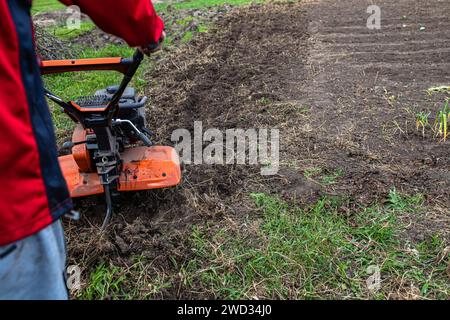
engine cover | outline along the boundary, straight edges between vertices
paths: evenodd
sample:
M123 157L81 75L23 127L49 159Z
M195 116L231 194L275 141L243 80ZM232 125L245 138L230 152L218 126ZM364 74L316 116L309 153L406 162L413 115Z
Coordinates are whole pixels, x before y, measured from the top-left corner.
M160 146L154 146L152 147L140 147L130 148L124 151L120 156L123 161L123 165L118 184L118 191L131 191L146 190L170 187L178 185L181 180L181 176L180 161L177 152L172 147ZM81 173L73 155L66 155L59 158L60 164L72 198L101 194L105 191L104 190L97 173Z

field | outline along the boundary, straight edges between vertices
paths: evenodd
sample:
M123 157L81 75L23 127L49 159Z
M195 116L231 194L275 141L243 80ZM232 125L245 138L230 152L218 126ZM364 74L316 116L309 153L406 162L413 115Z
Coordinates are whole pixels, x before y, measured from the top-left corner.
M159 144L174 145L170 138L173 131L182 127L193 132L194 121L202 121L205 128L229 129L276 128L280 130L280 171L274 176L262 176L258 165L183 165L183 184L173 189L129 194L123 200L107 233L98 231L104 209L101 200L94 198L76 202L83 218L78 222L66 221L70 265L79 265L82 271L82 288L72 293L75 299L166 299L170 298L277 299L449 299L450 292L450 139L445 139L442 116L450 97L450 3L437 0L377 1L382 11L381 30L371 30L366 27L368 0L314 0L249 3L245 1L194 0L173 5L158 4L169 34L165 50L149 59L140 70L134 85L149 97L148 120ZM134 52L117 39L107 38L86 19L83 29L75 34L65 31L63 26L44 27L72 50L54 53L64 58L71 53L81 57L127 55ZM101 88L120 79L107 72L46 77L46 84L52 90L67 97L90 94L93 88ZM59 142L70 136L72 123L52 105ZM40 1L35 1L38 20L56 16ZM381 280L378 287L369 286L377 275Z

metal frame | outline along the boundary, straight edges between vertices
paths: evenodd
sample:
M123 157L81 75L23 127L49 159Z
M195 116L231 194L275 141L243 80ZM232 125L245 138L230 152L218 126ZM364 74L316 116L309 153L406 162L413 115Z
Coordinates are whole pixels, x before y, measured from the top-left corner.
M112 197L118 186L122 163L119 153L117 139L113 131L114 124L129 122L139 138L147 145L151 144L148 138L141 132L129 121L114 118L118 113L120 100L127 86L135 74L143 59L143 53L137 49L132 59L113 58L74 60L44 61L41 66L41 74L51 74L67 72L102 70L118 71L124 74L123 79L117 91L105 108L84 108L79 106L73 101L65 102L64 100L45 89L45 96L57 104L76 122L80 122L84 129L91 129L96 136L97 148L93 153L93 158L100 181L104 188L106 203L106 214L102 225L102 229L106 228L113 214L113 204Z

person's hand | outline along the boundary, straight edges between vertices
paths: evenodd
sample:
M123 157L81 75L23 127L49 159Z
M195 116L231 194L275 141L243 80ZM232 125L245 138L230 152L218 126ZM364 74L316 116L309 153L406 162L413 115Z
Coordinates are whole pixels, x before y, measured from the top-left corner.
M157 44L153 44L145 47L141 47L140 49L144 54L149 55L162 49L162 43L163 43L166 36L165 30L164 32L163 30L160 38Z

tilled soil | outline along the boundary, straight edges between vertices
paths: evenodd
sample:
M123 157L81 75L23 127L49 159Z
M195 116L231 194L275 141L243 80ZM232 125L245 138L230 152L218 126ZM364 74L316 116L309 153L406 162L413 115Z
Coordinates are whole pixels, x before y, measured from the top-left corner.
M354 0L321 0L298 3L277 3L236 8L219 21L207 34L197 35L190 43L163 57L154 71L147 73L152 85L147 92L151 99L148 118L159 144L174 145L169 139L174 129L184 128L193 131L194 121L202 121L204 129L253 128L280 128L281 168L276 176L261 176L259 166L232 166L184 165L182 184L174 189L130 194L124 199L108 233L100 235L95 226L99 224L103 208L94 202L83 201L81 210L84 215L82 222L68 224L70 260L89 270L103 261L112 261L117 265L130 266L136 256L142 254L151 261L147 271L151 275L174 268L172 261L189 259L190 250L185 241L195 224L239 223L242 216L252 213L254 207L248 196L252 192L272 193L302 205L310 204L324 194L341 195L349 198L349 208L343 208L346 213L359 206L384 201L392 188L407 194L421 193L425 195L427 209L423 216L410 223L407 236L413 241L420 241L439 232L448 241L450 226L450 142L441 142L428 131L424 137L415 128L415 111L436 110L446 95L427 95L426 90L431 87L450 83L450 48L450 2L437 0L425 1L378 1L382 11L382 30L369 30L366 26L368 1ZM323 174L340 173L334 184L325 184L313 178L305 178L305 169L321 168ZM177 288L164 290L164 298L189 297Z
M311 125L320 127L318 147L317 154L329 164L343 169L345 173L337 188L338 192L346 192L354 195L357 201L365 203L382 198L390 188L394 187L406 193L421 193L425 195L430 206L430 210L420 223L411 229L420 240L426 232L449 232L450 176L450 151L448 143L440 143L430 131L424 136L415 130L414 115L417 111L432 110L434 114L445 100L445 95L429 96L425 92L428 88L449 83L450 49L449 19L450 5L447 1L377 1L382 13L381 30L368 30L365 25L367 16L362 13L372 1L311 1L306 4L311 18L310 29L310 51L308 63L313 71L300 93L315 115Z

